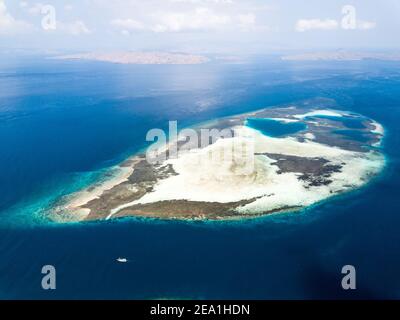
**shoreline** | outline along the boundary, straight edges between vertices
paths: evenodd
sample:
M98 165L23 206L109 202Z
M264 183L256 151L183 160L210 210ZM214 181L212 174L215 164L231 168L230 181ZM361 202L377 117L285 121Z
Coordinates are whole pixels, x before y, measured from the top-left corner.
M113 220L123 221L142 220L151 221L168 222L175 221L173 222L192 223L243 223L253 221L289 214L300 214L322 205L326 204L330 201L336 201L346 197L352 197L354 193L361 192L367 188L372 184L383 177L384 177L387 167L388 160L386 155L383 155L383 163L382 168L377 175L373 176L369 181L358 187L355 187L349 190L346 190L305 206L293 208L280 209L258 214L245 214L214 218L201 217L197 218L176 217L172 216L167 218L166 217L162 217L139 215L125 216L113 218ZM105 219L103 220L95 220L87 221L83 220L75 221L70 221L70 223L84 224L89 223L100 223L111 219Z
M106 171L114 170L118 170L117 175L111 178L107 178L103 181L98 182L72 194L66 196L67 205L63 207L63 211L72 211L82 219L78 219L78 221L84 220L90 213L90 208L83 208L91 201L98 198L106 191L110 190L114 187L123 183L126 182L133 172L133 166L123 166L124 162L131 161L135 162L137 155L131 155L131 156L119 164L108 169Z
M153 221L168 222L175 221L173 222L192 223L211 223L209 224L218 223L243 223L276 217L280 217L284 215L297 214L302 214L319 206L326 204L331 201L338 201L342 198L353 197L355 193L364 191L378 180L383 179L385 176L388 166L389 159L384 154L384 162L381 171L367 182L359 187L358 187L338 193L309 205L302 207L287 209L282 209L275 212L271 212L259 214L245 215L240 215L218 219L202 218L203 219L175 217L167 218L161 217L131 216L126 216L113 219L115 220L128 222L135 219L138 220ZM89 222L96 223L100 223L107 220L95 220ZM76 223L88 223L84 221L80 221Z
M317 207L322 206L332 201L338 201L343 198L352 197L358 192L362 192L378 180L383 179L387 170L389 159L384 155L384 164L381 171L366 183L361 186L331 196L306 206L297 208L276 210L276 212L271 212L260 214L245 215L226 217L218 219L202 218L193 218L171 217L167 218L163 217L153 217L136 215L128 216L124 216L112 219L113 222L128 223L133 221L144 222L158 222L163 223L176 222L192 224L200 223L203 225L208 223L211 224L238 224L255 221L261 222L261 220L279 217L284 217L285 215L298 214L305 214L309 211ZM82 220L76 221L72 221L65 223L58 223L54 221L53 226L57 227L65 225L65 224L82 226L83 225L110 222L111 220L92 220L88 221Z
M246 223L261 223L267 219L281 218L284 219L288 216L293 214L304 215L318 207L327 204L331 201L339 201L343 199L354 197L354 193L363 192L378 180L379 181L385 178L390 160L387 155L384 155L384 164L381 171L377 175L373 177L365 184L357 188L337 194L307 206L295 209L287 210L283 210L276 212L247 216L244 215L230 218L214 219L206 218L202 219L184 218L180 217L172 218L138 216L126 216L115 218L109 221L103 220L87 220L55 221L54 219L44 218L38 226L55 228L66 227L71 227L94 226L99 223L131 223L135 222L140 223L178 223L189 224L195 226L205 226L208 224L217 227L226 224L240 227L245 226ZM22 228L22 226L18 224L18 228ZM0 229L2 226L0 223ZM32 228L30 226L26 228Z
M303 161L310 157L328 157L323 161L346 162L346 172L334 174L335 185L324 188L301 189L299 195L281 195L281 184L297 183L294 175L275 176L280 179L275 191L273 184L267 188L269 192L278 192L277 199L274 194L273 200L267 199L271 196L259 190L261 181L250 183L246 180L242 181L228 180L228 185L211 185L207 193L197 187L187 193L179 179L172 183L167 184L167 190L164 182L178 176L185 181L198 179L196 171L209 170L214 171L213 166L209 164L202 169L198 167L182 170L187 165L191 168L190 158L182 161L187 155L186 153L174 160L169 159L162 164L171 166L173 171L157 172L154 182L149 185L137 185L134 176L147 175L152 171L146 171L149 166L155 170L161 171L162 166L154 166L148 164L143 154L149 146L144 147L109 169L120 170L116 176L104 180L66 197L67 203L61 211L64 216L59 222L106 220L128 216L166 220L203 221L232 221L252 219L278 213L299 211L343 193L351 192L369 183L371 177L379 174L386 163L384 155L377 151L361 152L351 151L328 144L306 140L302 142L295 137L273 138L260 134L256 138L260 152L275 152L283 157L305 157ZM266 117L266 113L284 112L286 120L294 116L290 113L306 110L291 105L276 108L270 107L236 115L212 119L191 125L186 128L198 130L205 125L214 125L219 128L227 123L238 130L256 130L243 125L238 127L238 122L243 121L250 116L259 116ZM378 129L382 139L384 130L382 125L369 118L370 124L368 130L372 133ZM307 118L303 115L315 115L324 114L332 109L315 109L302 114L294 113L299 118ZM273 171L279 168L276 164L278 160L268 157L260 163L267 168L272 165ZM234 183L231 187L238 185L238 191L232 193L242 195L238 197L224 193L220 194L230 183ZM179 135L175 141L167 141L162 147L163 152L167 152L171 145L178 144L180 140ZM207 148L225 144L230 140L221 139ZM355 165L360 167L360 171L350 169ZM336 114L347 114L343 111L335 110ZM171 196L176 192L181 193L180 197ZM352 182L347 187L342 180ZM301 146L306 149L296 151ZM299 186L293 184L295 191ZM164 189L159 187L164 183ZM217 187L215 193L211 190ZM311 166L322 165L316 163ZM374 130L370 129L373 124Z

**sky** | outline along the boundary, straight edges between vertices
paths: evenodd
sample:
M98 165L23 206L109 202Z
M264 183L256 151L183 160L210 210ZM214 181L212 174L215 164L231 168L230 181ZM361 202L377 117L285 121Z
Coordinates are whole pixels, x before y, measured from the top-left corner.
M400 29L400 0L394 0L257 0L55 0L0 0L0 49L22 49L43 51L60 50L70 52L102 50L174 51L194 53L253 54L262 54L279 51L329 49L400 49L399 33Z

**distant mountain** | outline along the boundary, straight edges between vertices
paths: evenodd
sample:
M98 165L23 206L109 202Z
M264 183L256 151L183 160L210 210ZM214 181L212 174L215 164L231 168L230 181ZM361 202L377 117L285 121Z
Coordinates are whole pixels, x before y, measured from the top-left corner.
M335 51L331 51L329 52L313 52L298 54L288 55L280 57L282 60L295 61L356 61L368 59L382 60L395 61L400 61L400 52L393 53L371 52L357 52Z
M91 52L93 53L84 53L58 56L54 59L65 59L69 60L73 59L102 61L106 62L126 64L200 64L210 61L206 56L196 55L181 53L174 53L152 52L121 52L99 53Z

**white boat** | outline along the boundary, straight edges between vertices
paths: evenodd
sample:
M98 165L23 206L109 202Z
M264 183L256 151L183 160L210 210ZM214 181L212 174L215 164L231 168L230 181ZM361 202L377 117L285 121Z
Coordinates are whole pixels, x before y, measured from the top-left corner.
M125 263L129 261L125 258L122 258L120 257L116 259L118 262Z

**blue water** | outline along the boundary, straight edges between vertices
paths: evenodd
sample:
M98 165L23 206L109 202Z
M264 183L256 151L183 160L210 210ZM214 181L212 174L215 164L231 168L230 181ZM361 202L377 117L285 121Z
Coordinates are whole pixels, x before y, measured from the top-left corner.
M259 299L344 298L400 298L400 205L398 199L400 187L400 128L400 65L395 63L373 62L298 63L259 59L250 64L236 65L212 64L197 66L132 66L101 63L56 61L37 57L19 57L1 56L0 65L0 298L255 298ZM249 221L224 223L161 221L136 219L64 225L42 222L41 215L59 196L71 192L100 179L107 169L146 145L145 134L150 128L166 128L169 120L178 120L181 127L220 117L316 97L334 98L341 109L363 114L383 124L387 131L384 148L388 162L384 173L364 188L313 207L301 213L277 215ZM357 270L357 291L345 292L340 288L341 269L344 264L353 264ZM54 292L41 290L41 267L51 263L57 270L57 288ZM120 256L129 258L126 264L115 263L115 259Z
M250 118L246 120L246 125L250 127L259 131L268 136L275 137L280 137L296 133L303 130L307 128L306 124L302 123L286 123L271 119L254 118Z

